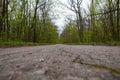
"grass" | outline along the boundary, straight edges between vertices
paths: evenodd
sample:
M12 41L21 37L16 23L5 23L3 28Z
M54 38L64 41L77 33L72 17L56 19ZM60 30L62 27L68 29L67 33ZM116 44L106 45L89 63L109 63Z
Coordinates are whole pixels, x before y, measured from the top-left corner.
M31 46L40 45L37 43L27 42L15 41L7 41L9 42L5 41L0 41L0 47L8 47L21 46Z
M107 44L116 45L120 45L120 41L113 41L109 42L109 41L105 43Z
M0 41L0 47L12 47L16 46L14 47L19 46L33 46L46 45L51 45L54 43L37 43L29 42L15 41ZM108 45L109 46L120 45L120 41L111 41L103 43L101 42L86 42L72 43L66 43L64 44L73 45Z
M37 43L29 42L15 41L0 41L0 47L13 47L26 46L34 46L47 45L51 45L55 43L39 43L41 42Z
M73 43L66 43L64 44L73 45L106 45L111 46L120 45L120 41L109 41L105 42L85 42Z

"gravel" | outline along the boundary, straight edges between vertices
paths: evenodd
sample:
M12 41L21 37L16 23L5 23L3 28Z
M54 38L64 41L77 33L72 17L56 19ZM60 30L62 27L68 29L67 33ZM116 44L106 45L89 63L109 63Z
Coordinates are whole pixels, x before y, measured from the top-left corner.
M0 48L0 80L120 80L120 46L102 46L82 45L70 45L56 44L58 45L40 46L25 47L9 48Z

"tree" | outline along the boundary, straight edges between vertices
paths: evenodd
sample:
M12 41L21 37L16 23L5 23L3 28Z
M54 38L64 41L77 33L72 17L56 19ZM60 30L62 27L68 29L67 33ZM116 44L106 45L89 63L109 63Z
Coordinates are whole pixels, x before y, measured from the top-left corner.
M120 18L119 13L120 15L120 9L119 11L120 7L120 1L119 0L115 1L118 3L116 3L117 7L117 33L118 39L117 37L118 41L120 41Z
M2 21L2 0L0 0L0 36L1 38L2 26L3 22Z
M82 12L81 5L81 4L83 0L69 0L69 6L67 6L68 8L69 9L73 11L76 15L76 20L78 32L80 39L80 41L83 41L83 30L84 26L83 25L83 19L82 14L81 10Z
M44 0L2 0L4 1L0 1L0 35L1 33L0 39L8 41L16 41L39 42L47 42L54 43L58 42L58 36L57 27L53 24L49 14L51 7L50 7L53 3L52 1ZM43 18L40 16L44 16L45 17ZM45 40L45 41L42 40L46 39ZM44 8L43 10L41 9ZM44 15L43 14L44 12Z
M75 18L77 25L78 32L80 39L80 41L88 41L97 43L101 42L105 43L111 41L119 41L120 37L120 24L119 17L120 19L119 14L120 14L119 9L120 11L119 7L120 3L119 0L91 0L91 4L90 2L88 9L89 7L89 12L86 12L86 14L83 12L81 11L84 10L80 7L82 3L82 0L69 0L69 6L68 4L67 8L73 11L76 15L76 20ZM65 32L63 29L63 33L61 34L67 34L69 33L65 33ZM85 16L81 15L84 14ZM65 29L66 31L66 27ZM86 25L87 24L89 25Z
M38 3L39 3L39 0L36 0L36 6L35 6L34 17L33 17L33 24L32 24L32 27L33 27L33 42L36 42L36 15L37 15ZM34 26L34 27L33 27Z

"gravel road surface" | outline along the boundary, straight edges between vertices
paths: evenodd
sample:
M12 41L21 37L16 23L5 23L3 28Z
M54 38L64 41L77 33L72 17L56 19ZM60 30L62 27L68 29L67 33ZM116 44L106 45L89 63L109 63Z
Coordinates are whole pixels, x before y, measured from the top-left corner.
M40 46L25 47L7 48L0 48L0 80L120 80L120 46L101 46L81 45L70 45L56 44L58 45Z

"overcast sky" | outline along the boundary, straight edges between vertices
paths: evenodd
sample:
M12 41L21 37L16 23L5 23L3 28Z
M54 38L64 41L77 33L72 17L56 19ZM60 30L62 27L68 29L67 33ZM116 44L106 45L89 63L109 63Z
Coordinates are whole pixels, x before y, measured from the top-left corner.
M55 9L56 10L56 14L58 14L56 19L52 22L56 23L54 24L58 26L59 31L62 31L63 28L67 22L66 21L66 16L73 15L71 16L75 17L75 13L65 7L64 8L61 4L59 7L57 3ZM81 7L87 10L89 2L91 1L88 0L83 0L82 5ZM59 1L63 4L68 4L68 0L61 0Z

